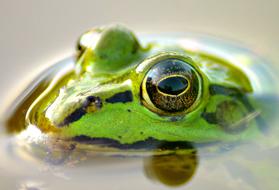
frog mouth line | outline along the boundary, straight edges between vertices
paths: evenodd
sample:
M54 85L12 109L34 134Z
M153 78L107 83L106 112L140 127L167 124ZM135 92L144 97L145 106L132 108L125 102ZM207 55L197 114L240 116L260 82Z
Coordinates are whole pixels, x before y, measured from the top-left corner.
M93 112L101 109L102 107L102 101L100 97L94 96L88 96L84 102L83 102L82 106L74 111L68 116L60 123L56 126L61 127L68 126L69 124L74 122L78 120L84 115L89 112L88 111L89 107L94 107L90 109L92 113L92 110L94 110Z
M117 140L106 138L93 138L85 135L81 135L72 138L74 141L85 144L99 145L102 146L115 148L124 150L129 149L146 149L151 150L160 149L165 150L186 149L192 149L194 148L192 143L188 141L181 141L173 142L162 140L158 140L154 138L149 138L145 140L134 142L136 143L128 144L123 144L117 141Z
M90 145L96 145L106 147L115 148L121 150L142 150L140 149L149 150L161 150L159 151L168 150L188 150L192 149L194 150L197 148L205 147L214 145L219 143L219 141L215 141L206 143L196 143L188 141L172 141L160 140L150 137L145 140L135 142L131 144L123 144L116 140L107 138L93 138L85 135L81 135L79 136L73 137L72 140L78 143L80 143Z

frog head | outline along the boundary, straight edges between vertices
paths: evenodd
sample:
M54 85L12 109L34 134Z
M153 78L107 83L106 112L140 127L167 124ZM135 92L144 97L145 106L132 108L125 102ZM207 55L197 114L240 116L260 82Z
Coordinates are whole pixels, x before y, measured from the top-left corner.
M240 69L217 57L201 52L189 51L177 44L167 45L157 42L141 45L133 33L125 27L120 25L116 25L91 30L82 35L78 43L78 51L76 64L72 74L63 78L63 84L61 88L54 88L47 90L47 95L40 99L30 111L35 117L31 118L30 122L36 125L44 131L61 137L78 139L87 138L94 140L106 139L119 144L139 144L145 142L157 141L178 142L183 141L199 143L217 141L234 141L244 139L260 133L259 125L260 121L259 113L253 105L253 91L249 79Z

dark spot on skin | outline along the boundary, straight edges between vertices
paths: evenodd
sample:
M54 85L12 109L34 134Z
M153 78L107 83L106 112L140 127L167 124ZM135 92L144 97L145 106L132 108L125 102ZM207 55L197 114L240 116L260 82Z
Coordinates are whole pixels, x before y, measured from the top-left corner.
M208 123L213 124L217 124L216 113L215 112L211 113L212 112L205 112L205 111L201 114L201 118L202 116Z
M115 94L111 97L106 99L105 101L108 103L123 103L132 102L133 100L133 95L131 91L128 90L126 91Z
M77 147L76 146L75 144L70 144L69 150L73 150Z
M182 120L185 116L183 115L181 116L173 116L169 118L169 121L174 122Z
M140 134L143 135L144 134L141 130Z
M234 96L242 94L238 89L234 88L230 88L219 85L210 85L209 89L210 95L217 95L217 94L221 95Z
M176 117L172 117L171 116L170 121L174 122L178 120L177 119Z
M95 105L97 109L101 109L102 107L102 102L100 98L101 97L89 96L88 96L83 103L81 107L77 109L64 119L64 121L59 124L58 123L58 127L61 127L69 125L69 124L78 120L84 115L88 112L86 110L90 105L94 104L94 107Z
M131 110L129 109L126 110L129 112L131 112Z
M59 124L58 123L58 127L62 127L68 125L73 122L79 120L82 116L86 114L86 110L82 107L77 109L64 119L64 121Z
M106 54L103 54L99 55L100 58L105 60L106 58L107 60L107 55Z

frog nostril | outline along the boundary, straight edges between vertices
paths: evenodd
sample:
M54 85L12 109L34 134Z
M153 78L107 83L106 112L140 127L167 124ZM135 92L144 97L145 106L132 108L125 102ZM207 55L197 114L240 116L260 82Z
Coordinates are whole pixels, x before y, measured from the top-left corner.
M85 99L90 102L91 102L95 101L96 97L94 96L89 96Z
M84 107L86 107L91 106L89 105L93 103L96 108L99 109L102 107L102 102L100 97L94 96L89 96L85 99L87 100L84 102Z

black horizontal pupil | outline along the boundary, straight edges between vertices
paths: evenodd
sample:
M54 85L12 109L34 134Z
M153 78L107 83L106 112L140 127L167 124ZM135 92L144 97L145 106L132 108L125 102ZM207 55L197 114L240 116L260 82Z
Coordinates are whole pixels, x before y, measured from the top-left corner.
M184 77L176 76L172 76L174 77L169 77L163 80L162 80L158 83L158 87L159 91L160 91L166 94L173 95L177 95L184 91L187 87L188 86L188 82Z

